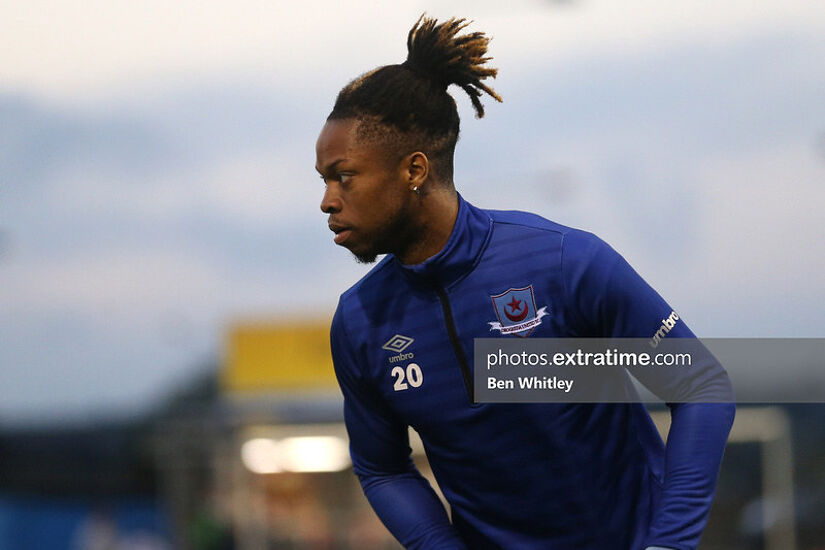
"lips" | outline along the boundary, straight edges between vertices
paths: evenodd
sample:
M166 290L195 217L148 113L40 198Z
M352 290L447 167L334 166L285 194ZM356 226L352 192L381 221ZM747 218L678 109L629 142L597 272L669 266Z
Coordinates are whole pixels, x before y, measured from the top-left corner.
M330 222L328 225L330 230L335 233L334 242L339 245L343 244L344 241L348 238L351 233L351 228L348 226L333 222Z

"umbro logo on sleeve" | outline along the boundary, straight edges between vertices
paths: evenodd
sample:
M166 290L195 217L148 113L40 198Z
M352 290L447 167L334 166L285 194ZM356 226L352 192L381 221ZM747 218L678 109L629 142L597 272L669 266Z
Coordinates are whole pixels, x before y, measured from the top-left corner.
M679 318L675 311L671 311L671 313L667 318L660 320L663 322L648 343L652 348L656 348L661 340L663 338L671 331L676 324Z

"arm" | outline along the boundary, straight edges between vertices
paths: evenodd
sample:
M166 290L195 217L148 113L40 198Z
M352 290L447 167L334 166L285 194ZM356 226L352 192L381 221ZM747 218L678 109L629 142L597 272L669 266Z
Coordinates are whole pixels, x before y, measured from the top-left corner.
M667 441L665 460L665 484L659 507L655 512L648 536L648 543L680 549L692 549L696 547L706 524L713 499L718 474L727 437L733 421L735 409L733 403L682 403L671 405L671 426Z
M344 416L350 440L350 451L354 470L371 505L384 524L405 548L454 550L465 548L449 521L445 510L432 488L416 469L410 456L407 426L399 420L372 388L364 382L356 355L352 349L350 338L344 325L342 307L340 303L331 327L331 346L336 375L344 397Z
M647 546L685 550L695 548L707 521L715 490L718 473L728 434L733 421L735 408L729 380L721 366L714 362L704 365L692 379L676 381L690 396L691 403L669 403L672 421L665 452L664 488L653 517L646 542ZM567 293L571 298L571 310L576 314L584 336L650 338L673 310L628 264L618 253L593 235L580 232L571 232L565 236L563 271ZM680 318L666 338L696 338ZM703 395L718 397L730 394L730 403L699 403ZM641 380L654 391L669 381L652 377Z

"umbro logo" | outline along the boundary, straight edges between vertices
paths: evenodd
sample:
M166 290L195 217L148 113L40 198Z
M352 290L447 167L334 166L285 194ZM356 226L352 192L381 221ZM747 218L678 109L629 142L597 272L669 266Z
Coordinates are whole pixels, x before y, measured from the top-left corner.
M406 348L414 342L414 339L409 337L398 334L396 334L385 343L382 347L382 349L393 352L399 353L403 352Z

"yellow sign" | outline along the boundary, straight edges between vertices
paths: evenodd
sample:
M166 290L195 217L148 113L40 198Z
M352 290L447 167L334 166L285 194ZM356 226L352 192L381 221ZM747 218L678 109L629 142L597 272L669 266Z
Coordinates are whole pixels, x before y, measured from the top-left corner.
M259 323L237 324L230 329L225 361L221 379L223 390L234 392L337 387L330 354L329 335L330 320L321 322L287 323Z

